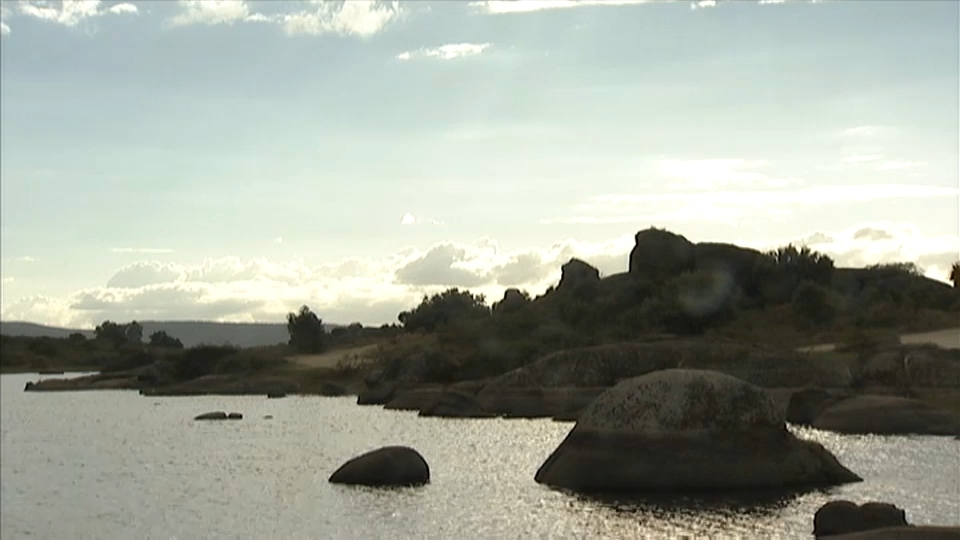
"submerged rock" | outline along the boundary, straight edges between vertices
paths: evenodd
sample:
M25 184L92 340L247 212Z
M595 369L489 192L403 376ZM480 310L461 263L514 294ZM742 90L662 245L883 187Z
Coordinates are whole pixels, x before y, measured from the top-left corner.
M395 486L414 486L426 484L430 479L429 466L423 457L414 449L403 446L389 446L365 453L348 461L333 473L329 479L330 483L372 486L378 487Z
M669 369L626 380L598 396L580 416L573 430L539 469L535 478L538 483L579 491L635 492L669 490L695 491L829 486L863 480L844 466L819 443L799 439L787 430L781 410L763 389L730 376L710 371Z

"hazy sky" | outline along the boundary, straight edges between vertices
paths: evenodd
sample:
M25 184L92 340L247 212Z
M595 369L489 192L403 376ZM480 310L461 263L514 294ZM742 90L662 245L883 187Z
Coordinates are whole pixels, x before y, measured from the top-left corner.
M2 77L2 319L86 327L106 319L202 319L275 321L305 302L329 322L389 323L427 292L458 285L496 297L509 285L539 293L558 279L560 263L579 255L608 274L625 270L634 232L656 224L698 241L727 241L764 248L799 240L834 256L841 265L912 260L940 280L958 253L958 1L678 2L532 0L500 2L2 1Z

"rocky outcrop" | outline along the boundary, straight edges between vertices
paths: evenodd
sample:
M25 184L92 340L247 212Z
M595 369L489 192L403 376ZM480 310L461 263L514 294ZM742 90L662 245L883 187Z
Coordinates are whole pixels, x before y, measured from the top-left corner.
M900 527L889 527L827 537L831 540L960 540L960 527L922 526L902 526Z
M389 446L365 453L348 461L333 473L329 479L330 483L381 487L394 486L414 486L426 484L430 481L430 471L426 460L414 449L403 446Z
M419 416L428 417L467 418L487 418L495 416L483 408L475 396L457 390L445 390L431 400L420 409Z
M649 341L622 343L572 349L549 354L526 366L513 370L493 379L486 385L485 390L503 387L588 387L611 386L624 379L670 368L703 369L719 371L764 387L796 387L805 386L841 387L849 385L851 379L850 370L831 359L803 355L788 351L779 351L733 341L663 336Z
M683 236L664 230L652 228L636 232L635 239L635 245L629 255L629 273L633 276L657 281L668 278L693 269L695 265L694 244Z
M861 505L845 500L826 502L814 515L814 534L819 538L829 537L840 535L890 527L900 527L908 525L905 515L905 511L891 504L876 502L869 502Z
M509 288L505 290L503 298L498 302L494 303L493 310L497 312L507 312L519 309L530 303L530 298L517 288Z
M400 410L415 411L423 408L436 400L443 391L442 387L438 385L426 385L407 389L401 389L395 392L388 402L383 407L388 410Z
M786 421L792 424L810 427L823 411L841 400L851 396L850 392L843 390L829 390L821 388L807 388L791 393L786 410Z
M863 384L876 384L903 388L918 387L960 388L960 351L929 345L902 346L878 352L867 359L863 364L858 375Z
M488 385L477 395L477 399L485 411L507 418L549 418L557 416L568 416L582 410L608 387L552 387L524 386L520 387Z
M960 433L960 422L955 412L937 408L918 400L895 396L873 395L860 395L837 402L819 414L812 424L814 428L847 434L908 435L945 435L954 436Z
M669 369L626 380L601 394L581 415L572 431L536 473L536 482L577 491L635 492L671 490L693 491L826 486L861 480L818 443L798 439L786 429L782 414L773 400L763 389L727 375L710 371Z
M600 280L599 270L587 263L577 258L573 258L569 261L561 266L561 278L557 288L558 291L564 291L599 286Z

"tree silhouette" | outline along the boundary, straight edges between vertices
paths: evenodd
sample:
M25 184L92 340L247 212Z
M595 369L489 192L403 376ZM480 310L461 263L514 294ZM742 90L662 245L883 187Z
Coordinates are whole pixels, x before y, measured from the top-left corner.
M954 288L960 289L960 261L957 261L952 264L949 280L954 284Z
M305 305L296 313L287 313L287 327L290 338L288 343L300 352L314 354L320 353L324 348L324 332L322 320Z

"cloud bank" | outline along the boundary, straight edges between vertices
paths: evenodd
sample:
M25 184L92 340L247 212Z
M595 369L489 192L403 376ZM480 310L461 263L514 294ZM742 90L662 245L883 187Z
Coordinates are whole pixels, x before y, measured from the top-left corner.
M196 319L226 321L282 321L285 314L306 302L327 321L343 323L358 321L368 325L395 322L398 312L415 306L423 295L455 286L486 294L489 300L498 300L507 287L519 287L537 295L559 281L560 265L576 256L598 267L604 276L626 271L633 240L632 233L600 242L584 242L573 239L511 251L501 249L498 242L487 237L469 243L441 242L424 249L409 247L382 258L351 258L312 267L301 260L244 259L233 257L211 259L196 266L145 260L123 266L101 286L83 289L65 297L27 296L7 306L2 313L3 320L23 320L70 327L90 327L104 320L160 319ZM833 256L839 266L858 266L886 262L915 262L931 277L946 281L950 264L960 256L960 237L953 235L926 235L913 224L893 222L861 223L840 231L812 231L802 237L741 244L766 250L790 242L803 243ZM4 282L4 288L16 287L16 281Z

